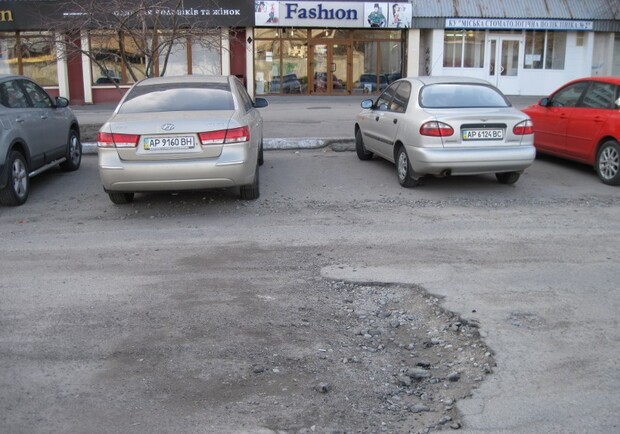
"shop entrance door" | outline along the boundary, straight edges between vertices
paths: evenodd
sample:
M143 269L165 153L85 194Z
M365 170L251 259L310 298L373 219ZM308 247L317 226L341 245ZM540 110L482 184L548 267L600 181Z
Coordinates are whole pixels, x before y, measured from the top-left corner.
M488 72L488 80L497 87L504 93L510 95L515 95L520 94L519 83L519 75L520 55L521 39L517 37L491 37L488 42L489 53L485 58L489 59L486 67Z
M310 93L317 95L350 95L349 73L348 69L350 53L350 44L346 42L342 43L332 41L317 43L311 45L310 80Z

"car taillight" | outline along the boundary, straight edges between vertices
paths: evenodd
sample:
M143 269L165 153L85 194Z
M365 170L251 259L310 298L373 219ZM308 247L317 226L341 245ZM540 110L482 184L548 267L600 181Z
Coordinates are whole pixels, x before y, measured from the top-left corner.
M246 142L250 140L249 127L245 126L243 127L225 130L221 130L199 133L198 135L202 145L217 144Z
M249 127L246 126L242 127L233 129L229 129L226 135L225 143L233 143L246 142L250 140L250 134Z
M520 122L520 123L516 125L513 129L513 133L516 135L524 135L533 134L534 132L533 125L532 121L528 119L528 120Z
M420 134L425 136L442 137L446 137L450 136L454 134L454 130L451 126L442 122L434 121L430 121L423 124L420 128Z
M99 132L97 140L99 147L118 147L129 148L136 147L138 143L140 136L132 134L127 134L109 133Z

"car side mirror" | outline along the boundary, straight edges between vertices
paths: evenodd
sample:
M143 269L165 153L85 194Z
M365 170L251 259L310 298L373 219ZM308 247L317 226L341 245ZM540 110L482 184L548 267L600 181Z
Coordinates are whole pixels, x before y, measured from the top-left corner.
M551 104L551 102L549 98L547 97L540 99L539 105L545 107L549 107Z
M373 100L371 99L366 99L361 102L361 107L364 109L371 109L373 106Z
M255 108L263 108L268 106L268 102L265 98L257 97L254 102L254 104L253 104Z
M69 100L66 98L62 97L58 96L60 97L56 97L56 107L59 108L64 108L69 106Z

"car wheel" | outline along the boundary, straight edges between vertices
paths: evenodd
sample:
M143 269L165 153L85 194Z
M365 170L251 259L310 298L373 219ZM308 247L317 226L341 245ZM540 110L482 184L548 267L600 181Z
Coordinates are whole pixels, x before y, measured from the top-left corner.
M258 156L258 165L261 166L264 164L264 150L263 141L261 140Z
M620 145L615 140L609 140L602 145L598 153L596 163L596 170L599 177L603 183L610 185L620 185Z
M396 165L398 178L400 185L407 188L414 187L420 184L420 178L414 175L409 159L404 146L400 146L397 152Z
M134 193L118 192L108 192L109 197L111 201L115 204L121 205L130 203L133 201L134 197Z
M30 182L27 163L23 155L17 151L12 151L7 162L7 166L9 170L9 177L7 185L2 189L0 191L0 204L10 206L16 206L21 205L26 202L29 192Z
M496 173L496 177L499 183L508 185L516 183L520 177L520 173L516 172L503 172L501 173Z
M240 198L244 200L254 200L258 198L260 194L259 187L259 167L257 163L256 167L254 180L252 184L243 186L240 187Z
M356 151L357 155L360 160L368 160L373 157L373 153L366 150L364 145L362 136L361 129L357 129L355 133L355 139Z
M75 171L80 167L82 155L82 146L80 140L79 134L76 130L72 129L69 134L67 150L66 155L66 161L60 164L61 169L67 171Z

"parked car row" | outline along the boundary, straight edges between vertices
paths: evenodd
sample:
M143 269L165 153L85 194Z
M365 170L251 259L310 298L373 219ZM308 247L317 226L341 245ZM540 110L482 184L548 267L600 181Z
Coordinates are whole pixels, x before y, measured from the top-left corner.
M534 162L536 151L592 165L603 183L611 185L620 185L620 77L596 77L572 81L538 103L520 111L514 108L500 90L483 80L459 77L420 77L396 80L374 101L370 99L362 101L362 110L355 122L356 153L361 160L370 160L374 154L395 164L399 182L406 187L416 186L424 175L444 176L495 173L499 183L514 184L526 168Z
M537 151L592 165L604 184L620 185L620 77L596 77L572 81L547 97L521 111L514 108L500 90L483 80L459 77L418 77L398 79L389 84L376 100L366 99L354 123L356 153L360 160L369 160L375 155L395 164L397 177L403 187L414 187L427 175L441 176L493 173L501 184L513 184L534 161ZM257 109L269 105L263 97L252 100L241 82L234 76L183 76L150 78L137 82L125 95L98 134L98 167L103 187L112 202L122 204L131 202L137 192L185 190L238 187L241 199L259 198L259 168L263 163L263 120ZM73 171L80 167L82 153L79 125L65 98L52 98L32 80L21 76L1 75L0 83L0 205L21 205L27 200L31 177L58 165L64 170Z

